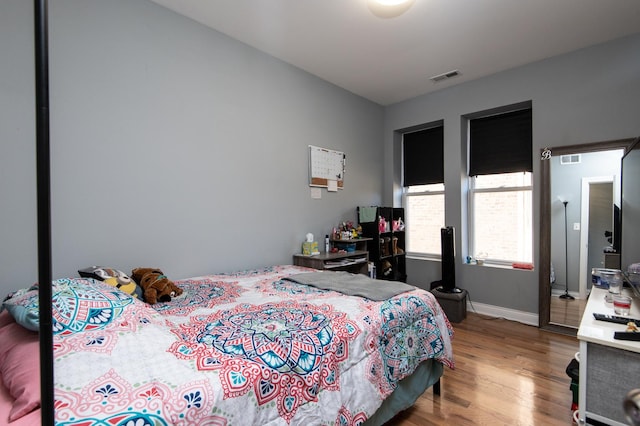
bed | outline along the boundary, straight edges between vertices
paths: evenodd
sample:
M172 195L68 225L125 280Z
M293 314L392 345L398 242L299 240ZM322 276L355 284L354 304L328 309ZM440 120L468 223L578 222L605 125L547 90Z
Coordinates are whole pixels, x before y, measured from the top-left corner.
M150 305L92 278L56 279L53 284L55 420L57 425L274 425L382 424L414 403L417 397L439 381L445 367L454 368L451 340L454 330L432 294L414 287L381 301L296 282L296 278L318 271L296 266L284 265L254 270L196 277L174 281L185 292L169 302ZM0 423L18 426L38 424L39 402L37 332L28 330L37 319L37 288L20 290L2 305L7 309L0 313Z

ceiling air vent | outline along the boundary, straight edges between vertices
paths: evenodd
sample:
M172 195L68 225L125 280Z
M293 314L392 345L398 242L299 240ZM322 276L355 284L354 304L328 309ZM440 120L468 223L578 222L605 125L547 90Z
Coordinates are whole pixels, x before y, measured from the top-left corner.
M457 70L453 70L448 72L437 75L430 78L434 83L440 82L460 75L460 72Z
M564 155L560 156L560 165L579 164L581 161L581 154L572 154L568 155Z

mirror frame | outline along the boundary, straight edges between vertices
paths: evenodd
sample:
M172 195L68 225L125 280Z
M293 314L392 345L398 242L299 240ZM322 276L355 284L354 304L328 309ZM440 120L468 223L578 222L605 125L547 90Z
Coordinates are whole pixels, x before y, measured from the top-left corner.
M550 323L550 308L551 284L549 279L551 266L550 260L551 256L551 190L550 159L545 158L544 154L548 152L552 156L594 152L621 149L626 149L636 138L622 139L575 145L571 145L540 149L540 230L539 253L539 327L547 330L559 332L565 334L576 334L578 329Z

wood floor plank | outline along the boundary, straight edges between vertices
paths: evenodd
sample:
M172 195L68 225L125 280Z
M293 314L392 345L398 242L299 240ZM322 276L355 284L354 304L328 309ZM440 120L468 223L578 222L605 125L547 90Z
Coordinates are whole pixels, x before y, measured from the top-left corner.
M550 298L550 322L553 324L557 324L573 328L578 328L587 303L587 299L562 299L555 295Z
M470 312L464 322L453 324L455 333L453 344L456 366L455 370L445 369L440 397L428 390L420 397L414 406L395 417L386 425L393 426L460 425L572 425L570 377L566 375L565 368L578 350L578 342L575 337L544 331L538 328L507 320L490 318Z

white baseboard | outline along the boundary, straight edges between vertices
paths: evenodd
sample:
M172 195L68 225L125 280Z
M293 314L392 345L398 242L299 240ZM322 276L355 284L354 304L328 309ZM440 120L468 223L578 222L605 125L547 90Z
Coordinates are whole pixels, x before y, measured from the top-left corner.
M471 302L467 301L467 311L494 317L503 318L519 322L524 324L536 326L536 328L539 324L539 315L532 313L491 305L475 302Z

